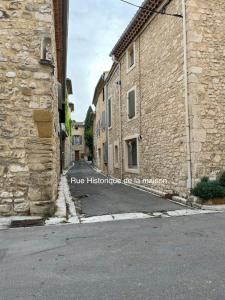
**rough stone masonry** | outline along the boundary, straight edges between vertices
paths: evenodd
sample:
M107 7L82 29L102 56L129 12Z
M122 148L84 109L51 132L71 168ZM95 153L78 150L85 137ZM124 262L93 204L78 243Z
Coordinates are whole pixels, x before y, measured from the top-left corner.
M132 21L114 48L111 54L119 63L113 65L108 78L108 93L113 104L112 111L112 127L109 131L109 161L113 161L116 144L120 148L117 166L114 162L109 170L109 174L115 177L146 179L167 179L160 184L151 184L151 187L168 193L179 194L186 197L189 193L189 182L193 187L202 176L211 176L225 169L225 58L225 29L225 0L186 0L186 24L187 44L184 45L183 23L181 18L162 15L155 15L149 18L143 26L142 21L147 13L141 10ZM126 140L137 138L137 169L128 170ZM152 5L157 2L161 5L166 5L166 13L182 13L182 0L164 1L148 1L142 5ZM132 88L136 90L136 116L132 119L128 119L128 93ZM128 71L128 49L134 44L135 63L132 69ZM184 76L187 72L188 98L188 110L185 104L185 80ZM187 52L187 70L184 71L184 52ZM119 88L115 82L120 82ZM191 169L190 174L188 168L189 164ZM190 124L186 125L187 118ZM190 156L188 149L190 145Z
M43 38L48 35L51 39L53 60L56 66L56 57L54 23L53 4L52 0L29 0L17 1L1 0L0 5L0 119L0 215L44 215L51 214L54 210L54 202L57 196L57 185L59 173L59 140L58 136L59 126L57 91L57 65L55 72L50 65L40 65L41 45Z

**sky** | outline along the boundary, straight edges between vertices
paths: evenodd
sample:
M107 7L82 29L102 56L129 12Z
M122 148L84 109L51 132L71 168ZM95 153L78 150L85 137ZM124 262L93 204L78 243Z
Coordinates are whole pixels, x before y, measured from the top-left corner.
M92 103L95 87L102 73L110 69L112 61L109 55L112 49L137 10L137 8L124 3L119 0L70 0L70 5L68 51L68 65L67 76L72 80L73 88L73 94L69 100L75 104L75 111L72 115L72 119L78 121L84 121L89 106ZM139 5L144 1L141 0L131 0L130 2Z

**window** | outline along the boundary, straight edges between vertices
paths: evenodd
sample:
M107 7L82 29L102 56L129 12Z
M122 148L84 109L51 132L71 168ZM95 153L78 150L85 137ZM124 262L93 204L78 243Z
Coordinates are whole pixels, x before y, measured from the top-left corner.
M133 119L135 117L136 113L136 89L135 88L131 89L128 93L128 117L129 119Z
M127 53L127 71L129 72L130 70L134 68L135 64L135 43L134 43L128 48Z
M103 159L105 164L109 163L108 162L108 150L107 143L103 143L102 147L103 145L102 150L103 148Z
M127 165L128 169L136 169L138 168L137 151L137 139L135 138L126 141L127 155Z
M99 148L98 151L98 164L100 167L101 161L101 148Z
M73 145L82 145L82 136L76 135L74 136L73 137Z
M112 125L112 114L111 107L112 109L111 103L111 99L112 98L108 99L108 127L110 128Z
M106 125L106 121L105 118L106 120L105 115L105 111L102 112L101 121L101 128L104 129L105 129Z
M118 168L119 166L119 147L117 143L115 146L114 144L114 164L115 168Z

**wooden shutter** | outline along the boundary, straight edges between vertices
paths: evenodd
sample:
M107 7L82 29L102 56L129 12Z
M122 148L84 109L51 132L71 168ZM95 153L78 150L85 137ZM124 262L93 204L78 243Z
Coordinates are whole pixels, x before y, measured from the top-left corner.
M108 127L111 127L111 99L109 99L108 102Z
M134 117L135 115L135 90L133 90L129 92L128 97L128 116L130 119Z

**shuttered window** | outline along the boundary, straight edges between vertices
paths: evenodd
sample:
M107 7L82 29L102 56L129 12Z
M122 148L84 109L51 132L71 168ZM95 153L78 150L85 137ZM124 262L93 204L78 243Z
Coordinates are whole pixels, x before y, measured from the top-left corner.
M102 112L101 125L102 129L105 129L106 125L106 122L105 111Z
M131 140L126 141L127 145L128 162L128 168L131 169L137 169L137 164L138 166L137 159L137 140L136 138Z
M111 127L112 125L112 118L111 103L111 99L108 99L108 127Z
M128 115L129 119L133 119L131 118L135 117L136 111L136 94L135 90L131 90L128 94Z

